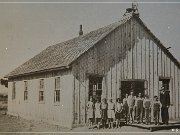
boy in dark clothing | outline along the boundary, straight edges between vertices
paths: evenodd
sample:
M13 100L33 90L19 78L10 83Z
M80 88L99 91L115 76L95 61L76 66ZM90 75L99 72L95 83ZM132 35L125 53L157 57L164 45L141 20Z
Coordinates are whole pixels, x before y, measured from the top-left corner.
M154 99L152 107L153 107L153 113L155 125L157 125L158 124L159 126L159 116L161 104L160 101L159 101L157 96L154 96Z
M107 112L108 106L106 98L104 98L103 100L102 98L101 109L101 113L102 127L105 128L106 128L106 123L108 116L107 117Z

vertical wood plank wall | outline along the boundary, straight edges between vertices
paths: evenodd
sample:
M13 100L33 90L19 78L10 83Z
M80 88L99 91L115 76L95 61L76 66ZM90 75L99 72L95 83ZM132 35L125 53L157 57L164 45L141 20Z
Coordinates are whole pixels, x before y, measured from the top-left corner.
M74 114L80 113L76 119L74 124L84 124L87 122L86 111L86 104L88 100L88 74L103 75L103 92L102 96L108 98L113 98L114 100L120 96L121 81L125 79L143 79L147 80L147 84L148 92L151 98L155 95L159 95L159 90L161 86L161 82L159 81L159 77L169 77L171 78L169 87L170 91L171 100L170 113L170 118L180 118L180 105L179 101L180 93L179 82L180 84L179 75L179 67L172 60L163 50L144 27L135 19L131 19L117 28L102 40L84 54L78 58L78 59L72 66L73 75L75 76L75 91L81 93L80 97L76 93L75 100L75 108L80 108L75 110ZM79 98L81 102L76 102Z

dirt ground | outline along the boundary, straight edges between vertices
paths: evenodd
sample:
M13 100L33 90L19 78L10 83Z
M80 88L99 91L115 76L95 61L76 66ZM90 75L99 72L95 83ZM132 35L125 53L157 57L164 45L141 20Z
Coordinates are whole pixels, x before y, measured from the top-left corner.
M82 133L87 134L87 133L92 134L96 133L97 134L102 134L106 133L113 134L125 133L125 131L127 135L127 132L131 134L131 133L135 134L133 133L139 134L139 132L144 133L150 133L150 131L145 129L142 129L134 127L128 126L124 126L120 128L116 129L99 129L101 130L94 129L90 129L87 127L82 127L71 129L66 128L56 125L49 124L44 122L31 120L27 120L19 117L9 116L11 115L5 115L5 114L1 112L0 115L0 135L3 134L22 134L49 134L47 135L56 134L71 134L73 133L78 134ZM166 132L170 134L172 133L172 130L162 130L160 131L156 131L157 133ZM180 129L178 133L180 134Z

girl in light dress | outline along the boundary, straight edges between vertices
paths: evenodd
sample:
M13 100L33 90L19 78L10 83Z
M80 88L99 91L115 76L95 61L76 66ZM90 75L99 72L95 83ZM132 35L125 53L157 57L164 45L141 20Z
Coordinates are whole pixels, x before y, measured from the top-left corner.
M94 106L93 99L94 98L90 97L90 101L88 101L87 106L87 111L89 123L89 127L90 129L93 125L94 113Z
M101 106L100 99L97 99L97 102L95 104L95 118L97 126L97 130L98 129L100 128L101 116Z
M108 122L109 128L113 128L113 122L115 119L115 102L114 104L111 98L108 103Z

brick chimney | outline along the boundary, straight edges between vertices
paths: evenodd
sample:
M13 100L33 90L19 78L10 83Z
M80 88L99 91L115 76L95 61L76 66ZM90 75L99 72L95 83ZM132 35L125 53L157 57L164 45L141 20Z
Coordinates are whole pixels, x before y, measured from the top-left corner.
M80 25L79 36L83 35L82 26L83 25Z

